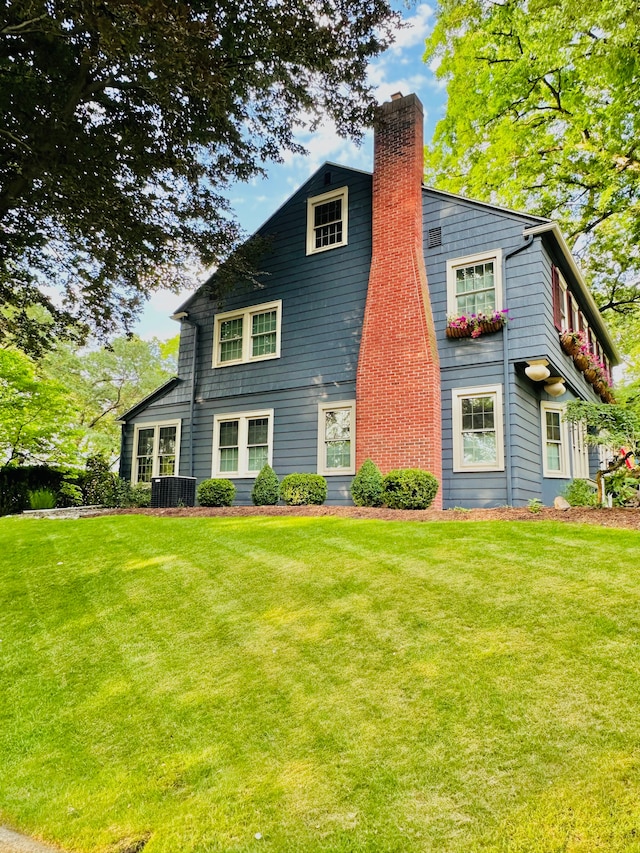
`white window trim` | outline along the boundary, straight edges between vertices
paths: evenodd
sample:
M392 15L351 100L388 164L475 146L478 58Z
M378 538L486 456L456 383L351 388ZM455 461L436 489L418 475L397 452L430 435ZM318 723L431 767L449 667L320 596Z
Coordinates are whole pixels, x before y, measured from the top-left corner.
M141 422L135 424L134 430L131 475L131 482L135 485L138 481L138 467L137 463L138 435L140 430L150 429L154 428L154 439L152 465L152 478L160 476L159 471L159 438L160 428L175 426L176 430L175 470L173 476L179 476L180 456L181 420L166 420L168 421Z
M569 436L568 425L563 416L567 404L548 401L541 401L541 444L543 467L543 477L555 479L570 479L569 450ZM547 457L546 446L547 442L546 431L546 412L557 412L560 416L560 463L561 467L559 471L549 470L547 466Z
M496 310L503 310L502 255L502 249L498 248L485 252L447 260L446 266L447 284L447 315L452 316L459 316L457 306L456 291L456 269L490 261L494 261L494 272L495 306Z
M318 434L317 461L317 472L325 476L329 476L349 474L355 474L356 427L355 400L320 403L318 407ZM350 466L342 468L328 468L326 464L325 443L325 412L336 410L349 410L351 414L350 421Z
M281 333L282 299L266 303L247 307L243 309L216 314L214 320L213 368L221 368L246 363L275 359L280 357ZM276 310L276 352L258 356L251 356L251 319L254 314L259 314ZM239 359L221 362L219 358L220 338L220 331L221 325L224 321L243 318L242 355Z
M504 471L504 435L503 412L503 384L477 386L466 388L457 388L452 390L453 458L453 472L471 472ZM461 402L464 398L494 396L494 418L496 437L496 463L474 464L464 463L462 432L462 409Z
M268 418L268 464L272 467L273 454L274 409L264 410L222 413L214 416L212 471L212 476L228 479L255 478L259 471L248 471L248 421L257 418ZM239 420L238 431L238 472L220 472L219 463L219 426L222 421Z
M316 254L344 246L348 244L348 187L344 186L316 196L307 199L306 255ZM317 248L315 246L315 235L313 211L317 205L324 204L338 198L342 198L342 239L339 243L335 243L330 245Z

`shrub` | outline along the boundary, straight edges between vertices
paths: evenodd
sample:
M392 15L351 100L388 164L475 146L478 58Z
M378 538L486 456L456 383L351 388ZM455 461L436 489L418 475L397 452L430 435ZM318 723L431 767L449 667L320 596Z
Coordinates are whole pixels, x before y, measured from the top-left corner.
M198 503L202 506L216 507L231 506L235 497L236 489L233 483L229 479L215 478L211 478L201 482L197 489L197 495Z
M114 473L110 469L109 463L100 453L87 458L86 467L82 480L84 500L87 505L103 505L109 507L113 507L126 505L126 486L121 485L125 483Z
M61 507L75 507L83 505L83 497L81 488L77 484L67 481L63 481L60 486L57 497L57 505Z
M56 493L48 488L43 488L35 490L29 492L29 497L30 507L32 510L53 509L56 505Z
M151 484L146 482L140 482L130 487L130 505L134 507L150 507L151 503Z
M435 476L428 472L417 468L408 468L392 470L384 477L382 499L384 505L394 509L426 509L431 505L437 493L439 484Z
M321 475L315 474L292 473L284 477L280 485L280 497L289 506L312 505L322 505L327 498L327 482Z
M279 497L280 482L277 475L270 465L266 464L257 475L251 494L251 498L254 505L258 506L269 505L275 505Z
M585 479L573 479L562 492L563 496L571 506L595 506L597 502L597 497L595 488Z
M351 484L351 493L353 501L356 506L373 507L378 507L382 505L383 478L380 470L371 459L366 459L356 474Z

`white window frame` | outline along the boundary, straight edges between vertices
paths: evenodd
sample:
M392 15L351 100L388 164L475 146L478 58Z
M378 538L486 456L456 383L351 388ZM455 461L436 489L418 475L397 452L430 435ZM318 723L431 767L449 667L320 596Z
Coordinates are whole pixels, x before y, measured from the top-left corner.
M213 441L212 476L231 479L254 478L260 472L249 470L248 464L248 424L251 419L268 418L267 440L268 444L268 464L272 466L273 456L273 444L274 412L273 408L264 410L222 413L214 416ZM221 422L238 421L238 472L220 471L219 458L219 439Z
M570 314L571 308L570 297L571 295L566 281L559 269L558 272L558 276L560 288L561 300L559 308L561 313L561 326L563 332L570 329Z
M240 364L275 359L280 357L281 333L282 300L275 300L271 302L251 306L238 310L215 314L214 323L213 368L222 368ZM257 356L252 356L252 338L251 329L252 319L254 315L276 310L276 352ZM240 358L226 361L220 361L220 330L223 322L241 318L243 322L242 347L242 353Z
M167 421L141 422L135 424L133 442L131 474L131 482L135 485L138 481L138 435L141 430L154 429L154 437L152 461L152 470L151 477L166 476L179 476L180 456L181 420L165 420ZM159 445L160 429L163 427L176 427L175 469L173 475L161 475L159 472Z
M540 405L541 417L541 444L543 467L543 477L557 479L570 479L569 450L569 436L568 425L564 418L564 412L567 404L548 401L542 401ZM552 470L548 468L547 457L547 423L546 416L547 412L559 413L560 439L560 470Z
M501 383L492 385L478 386L464 388L456 388L452 390L453 457L453 472L464 472L504 471L504 435L503 412L503 387ZM488 395L494 397L494 426L496 437L496 461L489 463L464 463L462 428L462 400L475 397L487 397Z
M503 310L502 255L502 250L498 248L490 251L453 259L448 259L446 264L447 286L447 315L455 317L461 316L457 306L456 285L456 271L460 268L493 261L494 269L495 311Z
M348 474L355 474L356 429L355 400L320 403L318 407L318 438L317 461L317 472L325 476ZM348 410L350 414L350 433L349 437L350 447L350 466L341 468L327 468L326 458L325 412Z
M316 254L344 246L348 244L348 187L344 186L307 199L306 255ZM342 200L342 240L327 246L315 247L315 240L314 213L316 207L338 199Z

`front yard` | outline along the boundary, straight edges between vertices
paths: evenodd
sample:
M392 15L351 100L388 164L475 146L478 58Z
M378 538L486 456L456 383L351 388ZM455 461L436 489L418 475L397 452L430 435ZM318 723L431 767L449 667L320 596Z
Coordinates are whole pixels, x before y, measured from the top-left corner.
M79 521L0 518L0 822L73 850L107 853L239 853L245 851L448 853L640 851L640 532L558 523L479 522L411 523L329 518L157 518L131 515Z

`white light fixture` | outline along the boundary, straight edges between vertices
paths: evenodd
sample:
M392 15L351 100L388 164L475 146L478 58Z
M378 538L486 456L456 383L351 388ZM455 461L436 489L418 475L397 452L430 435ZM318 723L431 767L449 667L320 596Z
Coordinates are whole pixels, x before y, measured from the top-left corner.
M557 397L562 396L566 392L566 388L564 384L564 379L561 377L549 377L546 382L545 389L548 394L553 397Z
M527 362L528 366L525 369L525 373L528 377L530 379L535 382L547 380L550 375L550 371L547 367L548 363L547 359L540 359L538 360L532 360Z

